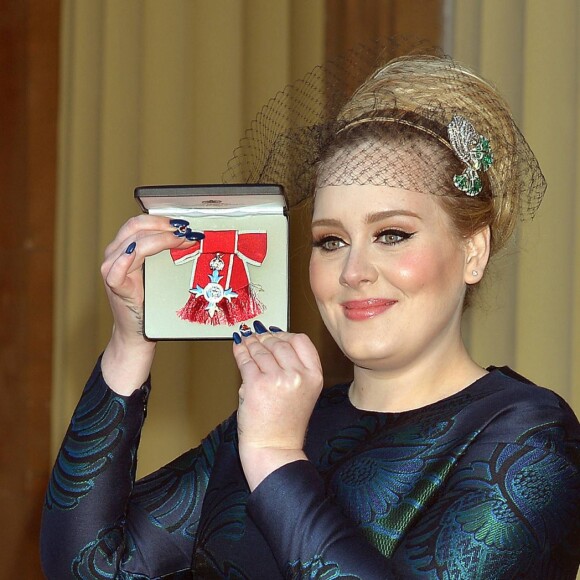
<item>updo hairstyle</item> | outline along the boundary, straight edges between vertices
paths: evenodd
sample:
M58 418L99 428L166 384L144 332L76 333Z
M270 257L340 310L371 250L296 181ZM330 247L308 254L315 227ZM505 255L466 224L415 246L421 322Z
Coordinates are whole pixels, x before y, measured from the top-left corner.
M313 198L317 187L350 184L370 184L403 187L439 196L443 207L450 217L458 236L466 237L489 225L493 253L504 247L520 218L533 217L542 199L546 184L536 159L512 118L509 107L493 86L471 70L445 56L416 54L396 58L378 67L370 77L359 81L369 62L358 50L316 69L276 94L258 114L235 151L224 175L224 183L274 183L283 185L289 207ZM471 139L466 139L467 146L458 148L457 140L450 137L451 127L457 127L457 120L490 149L485 169L470 172L479 185L467 193L456 186L458 176L464 175L475 149L471 149ZM345 72L359 87L353 94L345 80Z
M402 187L440 196L441 205L450 217L457 234L466 238L489 225L491 233L491 254L495 253L507 243L524 209L535 208L541 197L536 188L525 187L531 176L543 183L543 178L534 157L514 122L508 105L493 86L469 69L448 58L425 55L399 57L380 68L363 83L338 114L336 128L320 158L318 185L354 183L370 183ZM450 144L448 126L453 117L458 115L468 120L479 134L488 139L494 159L488 170L479 172L482 184L481 191L476 195L468 195L454 186L453 177L463 171L464 164ZM359 162L352 161L358 154Z

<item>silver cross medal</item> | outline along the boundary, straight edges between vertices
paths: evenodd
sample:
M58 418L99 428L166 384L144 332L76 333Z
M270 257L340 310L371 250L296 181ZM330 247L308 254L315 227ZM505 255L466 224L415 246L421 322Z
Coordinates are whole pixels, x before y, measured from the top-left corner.
M210 282L203 288L199 285L195 288L189 290L197 297L203 296L209 304L205 308L212 319L218 309L218 304L224 297L231 303L231 299L239 296L231 288L225 289L218 282L224 277L219 275L220 272L225 266L221 253L216 253L215 257L210 261L209 265L212 270L212 274L208 275Z

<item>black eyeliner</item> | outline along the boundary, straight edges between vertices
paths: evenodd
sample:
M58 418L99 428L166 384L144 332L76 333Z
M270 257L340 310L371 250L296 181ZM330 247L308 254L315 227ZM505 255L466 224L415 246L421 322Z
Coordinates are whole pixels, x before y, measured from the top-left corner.
M399 243L403 242L413 237L417 232L408 232L404 230L396 228L386 228L376 233L374 237L378 239L384 236L390 236L388 235L397 236L403 239L391 242L384 242L385 244L390 245L395 245Z
M338 242L346 245L344 240L338 236L332 235L327 235L313 240L312 245L313 248L319 248L323 251L327 252L331 252L340 248L328 248L324 246L330 242Z

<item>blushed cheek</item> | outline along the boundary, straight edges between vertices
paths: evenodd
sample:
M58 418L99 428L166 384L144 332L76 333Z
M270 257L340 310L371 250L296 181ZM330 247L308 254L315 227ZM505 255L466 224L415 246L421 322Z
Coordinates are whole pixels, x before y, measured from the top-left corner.
M325 264L313 257L310 262L309 268L310 286L322 319L332 334L331 326L333 326L330 319L329 309L331 312L332 296L336 289L335 277L332 270Z
M414 252L400 257L394 270L398 278L401 289L405 292L411 293L415 291L429 287L436 291L446 286L451 277L452 261L447 257L438 253L429 251L427 252Z
M314 256L310 258L309 269L309 274L310 284L312 291L314 295L317 300L321 298L321 294L323 294L323 290L325 279L325 272L319 261ZM327 278L329 273L326 273Z

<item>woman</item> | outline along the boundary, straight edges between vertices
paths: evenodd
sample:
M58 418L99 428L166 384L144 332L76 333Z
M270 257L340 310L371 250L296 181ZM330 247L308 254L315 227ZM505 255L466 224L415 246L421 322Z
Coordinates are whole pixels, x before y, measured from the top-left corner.
M107 249L102 271L115 322L112 337L86 387L62 447L47 494L42 547L44 567L49 578L405 578L575 578L580 554L580 426L564 400L506 369L483 369L470 358L460 336L461 315L491 256L505 244L522 214L535 212L545 186L539 167L504 103L492 87L474 73L445 58L413 56L391 61L364 83L332 122L287 134L274 145L260 171L261 178L281 175L272 153L297 143L298 170L282 179L291 196L314 174L316 180L312 222L311 287L325 324L354 367L354 382L322 390L322 370L311 340L254 322L254 333L234 334L233 352L242 377L238 410L194 449L152 475L134 483L135 457L149 390L148 377L156 346L140 334L143 289L140 269L145 256L191 243L197 235L160 216L141 216L126 223Z

